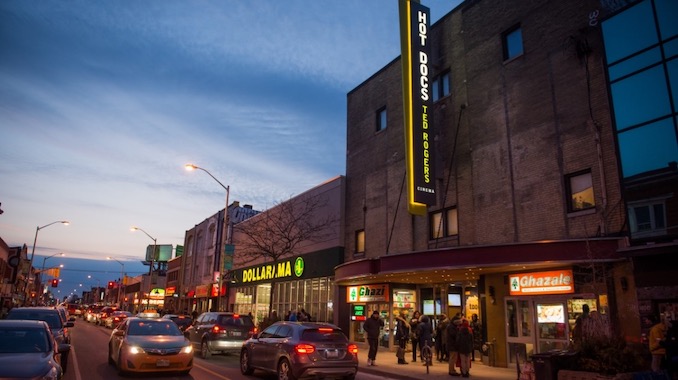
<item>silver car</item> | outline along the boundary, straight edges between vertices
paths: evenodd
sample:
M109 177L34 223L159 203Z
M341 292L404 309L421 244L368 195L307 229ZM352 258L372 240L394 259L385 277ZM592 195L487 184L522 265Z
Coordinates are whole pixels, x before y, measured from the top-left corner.
M236 313L228 312L207 312L202 314L184 331L184 335L190 340L194 348L199 350L201 357L205 359L216 353L239 353L241 349L243 342L252 336L255 332L255 327L251 317L247 315L240 315Z

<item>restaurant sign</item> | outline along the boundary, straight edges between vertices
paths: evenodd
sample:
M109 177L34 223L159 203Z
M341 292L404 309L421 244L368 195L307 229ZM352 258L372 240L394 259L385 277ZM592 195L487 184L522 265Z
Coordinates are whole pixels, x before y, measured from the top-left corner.
M389 284L370 284L372 285L353 286L347 287L347 303L364 302L389 302Z
M526 273L509 275L510 295L536 295L559 294L565 294L574 293L574 284L573 273L571 269L561 270Z

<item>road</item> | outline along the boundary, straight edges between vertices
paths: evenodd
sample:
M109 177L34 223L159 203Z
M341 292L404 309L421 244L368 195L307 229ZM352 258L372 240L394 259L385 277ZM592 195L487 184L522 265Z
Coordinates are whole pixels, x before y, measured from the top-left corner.
M127 379L119 376L115 368L107 362L108 341L112 330L86 322L79 318L75 322L75 326L71 329L72 339L71 343L72 349L69 358L69 366L63 380L72 380ZM237 355L213 355L208 361L195 356L194 365L189 375L183 376L177 374L137 375L132 375L126 378L141 378L151 380L159 379L166 380L245 380L276 380L276 375L269 375L256 371L253 376L245 376L240 373ZM387 380L386 378L363 373L358 373L357 380Z

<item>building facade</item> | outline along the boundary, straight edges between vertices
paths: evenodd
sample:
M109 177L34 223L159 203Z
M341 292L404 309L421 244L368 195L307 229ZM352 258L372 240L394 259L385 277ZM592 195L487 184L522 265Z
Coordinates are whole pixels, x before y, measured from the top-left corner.
M610 330L633 340L640 337L639 300L631 279L641 260L629 260L629 210L624 197L632 194L624 167L644 157L624 155L638 135L620 136L636 128L644 137L642 127L660 117L664 148L653 166L641 165L638 170L657 169L676 158L676 109L669 74L677 62L665 45L676 46L675 27L647 46L636 45L611 59L606 44L623 44L635 31L630 22L614 22L637 3L626 1L525 2L477 0L463 3L427 29L430 48L427 73L432 103L430 113L434 200L423 216L408 214L402 71L402 56L395 59L348 94L347 127L345 262L335 272L339 298L347 301L336 322L350 331L352 340L362 340L362 318L377 309L387 321L387 333L395 325L394 315L418 310L430 315L463 313L468 317L478 313L483 325L482 334L491 349L493 365L509 366L522 356L569 347L574 321L585 303L607 321ZM635 66L659 67L669 103L661 113L638 119L620 130L619 119L631 108L624 94L634 90L623 80L639 70L622 63L652 47L663 52L653 62L641 56ZM637 4L650 9L650 26L676 20L675 2L647 0ZM675 199L669 189L676 179L658 192L666 199L666 215ZM617 79L608 79L613 64L624 68ZM386 333L383 345L393 347L393 334ZM642 94L648 104L655 92ZM614 27L627 29L621 38ZM645 145L645 154L651 153L651 142ZM633 197L652 200L652 194ZM619 98L621 110L613 108Z

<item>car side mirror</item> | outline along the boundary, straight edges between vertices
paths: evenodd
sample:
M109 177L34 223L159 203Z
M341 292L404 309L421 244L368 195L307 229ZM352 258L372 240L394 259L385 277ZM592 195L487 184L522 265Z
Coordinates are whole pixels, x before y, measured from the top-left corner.
M58 344L57 350L59 354L62 354L67 353L71 350L71 346L70 344L60 343L62 344Z
M74 322L70 321L65 323L65 327L74 327Z

